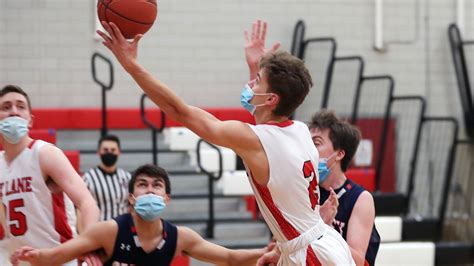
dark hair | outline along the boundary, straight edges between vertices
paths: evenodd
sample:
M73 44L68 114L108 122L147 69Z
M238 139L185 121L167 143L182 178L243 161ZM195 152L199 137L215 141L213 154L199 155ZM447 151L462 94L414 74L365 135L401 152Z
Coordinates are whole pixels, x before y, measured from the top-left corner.
M119 149L121 149L120 141L118 137L115 135L109 134L111 135L106 135L101 137L98 142L98 148L99 150L102 143L102 142L107 141L113 141L117 143Z
M26 98L28 107L30 112L31 112L31 103L28 94L20 87L16 85L5 85L0 91L0 98L4 96L9 93L17 93L22 95Z
M308 93L313 84L311 76L309 73L302 60L293 56L287 52L278 52L274 53L268 53L263 56L258 67L264 69L269 86L269 91L274 93L280 96L280 100L277 107L273 111L274 114L280 116L290 116L303 101Z
M341 162L341 168L344 173L346 171L357 149L359 142L361 138L361 134L358 128L338 118L333 111L323 109L312 116L309 126L310 129L315 128L319 128L320 130L329 129L329 139L331 140L334 150L345 150L345 155Z
M167 173L166 170L158 166L150 164L146 164L139 167L134 171L133 172L131 178L129 182L129 193L133 193L136 180L138 176L142 176L142 175L154 178L160 179L160 178L164 180L166 194L170 194L171 192L171 188L169 178Z

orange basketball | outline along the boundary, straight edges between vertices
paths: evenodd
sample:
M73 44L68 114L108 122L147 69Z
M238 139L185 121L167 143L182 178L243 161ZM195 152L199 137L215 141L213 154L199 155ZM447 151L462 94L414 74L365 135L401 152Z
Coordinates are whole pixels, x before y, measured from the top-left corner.
M143 34L151 28L156 18L158 9L156 0L98 0L97 8L98 16L100 21L112 22L116 24L121 31L125 38L130 39L139 34Z

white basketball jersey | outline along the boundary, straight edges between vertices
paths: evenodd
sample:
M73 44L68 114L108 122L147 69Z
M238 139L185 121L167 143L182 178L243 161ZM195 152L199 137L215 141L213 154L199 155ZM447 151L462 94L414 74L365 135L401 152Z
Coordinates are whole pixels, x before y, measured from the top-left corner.
M39 150L46 145L53 145L40 140L35 140L26 148L12 161L10 165L6 163L3 150L0 154L0 190L2 201L6 208L6 226L9 232L9 239L5 239L12 245L17 247L27 245L36 248L50 248L56 246L72 237L73 235L66 212L66 207L72 205L65 202L65 194L62 192L56 193L52 193L48 188L43 177L39 162Z
M319 194L317 168L319 154L312 141L308 127L301 122L290 120L282 123L276 124L249 125L258 137L265 151L269 165L269 180L267 186L261 186L254 181L249 171L249 179L256 196L258 205L267 224L278 241L283 242L295 238L317 225L320 219L319 210Z

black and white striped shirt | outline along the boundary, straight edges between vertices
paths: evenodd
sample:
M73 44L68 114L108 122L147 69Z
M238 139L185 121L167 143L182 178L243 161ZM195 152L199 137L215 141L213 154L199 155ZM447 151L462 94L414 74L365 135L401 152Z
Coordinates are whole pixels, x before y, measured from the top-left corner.
M128 212L128 184L131 178L131 176L129 172L119 168L113 173L107 173L98 166L87 171L83 176L85 184L96 201L101 213L100 220L108 220L120 215Z

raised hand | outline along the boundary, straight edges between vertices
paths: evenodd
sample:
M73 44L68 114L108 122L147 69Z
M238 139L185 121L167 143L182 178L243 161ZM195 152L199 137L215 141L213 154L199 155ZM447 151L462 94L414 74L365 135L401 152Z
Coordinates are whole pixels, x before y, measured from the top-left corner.
M245 40L245 55L247 63L249 67L250 73L250 80L255 79L258 71L258 65L261 58L266 52L275 52L280 46L279 42L275 43L269 51L265 47L266 36L267 30L267 23L260 20L258 20L252 24L252 31L250 37L247 31L244 32Z
M336 194L332 188L330 188L330 194L328 198L320 208L320 215L324 222L328 225L332 226L332 222L333 222L337 213L337 209L339 204L338 199Z
M125 39L120 30L113 22L108 23L102 20L102 25L108 34L105 33L97 29L97 33L102 37L104 46L105 46L112 52L123 67L127 72L135 62L137 57L138 51L138 46L139 40L144 36L141 34L136 35L133 40L129 41Z

